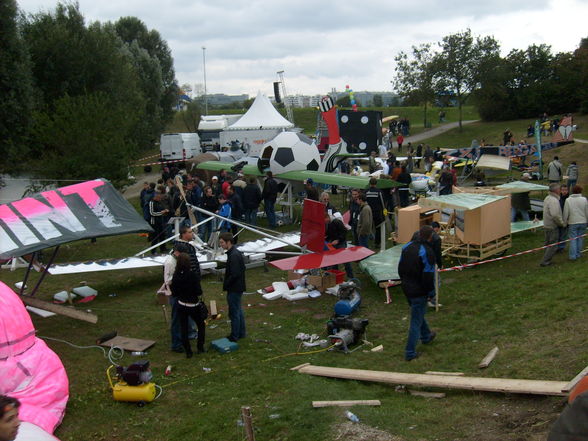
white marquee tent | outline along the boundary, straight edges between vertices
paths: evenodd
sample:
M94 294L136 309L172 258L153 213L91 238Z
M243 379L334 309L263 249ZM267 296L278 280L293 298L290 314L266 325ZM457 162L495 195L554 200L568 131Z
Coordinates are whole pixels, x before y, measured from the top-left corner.
M258 130L269 129L284 129L294 127L294 124L283 117L275 108L267 97L259 91L252 105L244 115L238 120L227 128L227 130L249 130L254 129Z

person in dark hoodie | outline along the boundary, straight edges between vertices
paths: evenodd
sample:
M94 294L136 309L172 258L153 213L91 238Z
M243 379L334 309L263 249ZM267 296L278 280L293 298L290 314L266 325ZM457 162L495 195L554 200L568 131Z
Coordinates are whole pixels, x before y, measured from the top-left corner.
M246 186L243 190L242 202L243 204L245 218L245 222L246 222L252 225L257 225L257 214L262 198L261 191L256 183L256 179L254 177L250 177Z
M204 344L205 338L205 320L208 314L207 308L202 300L202 290L199 276L191 270L190 256L186 253L180 253L177 259L176 269L174 273L171 285L172 296L176 297L177 303L177 309L180 321L181 337L182 342L187 358L191 358L193 354L188 337L188 318L192 318L198 327L197 348L198 353L205 352Z
M432 247L428 245L432 239L433 229L429 226L424 226L420 228L418 238L403 246L397 270L401 280L401 285L410 307L411 315L407 343L405 349L405 361L415 360L420 354L415 350L419 339L425 344L431 343L436 338L436 333L431 331L425 318L428 297L434 295L434 283L435 257Z

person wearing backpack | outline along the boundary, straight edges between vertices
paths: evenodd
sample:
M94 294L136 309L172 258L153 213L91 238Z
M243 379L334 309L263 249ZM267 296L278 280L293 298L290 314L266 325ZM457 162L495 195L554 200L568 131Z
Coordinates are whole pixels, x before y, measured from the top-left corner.
M562 165L559 159L556 155L553 160L548 164L547 171L547 177L550 183L558 183L561 181L563 173L562 172Z

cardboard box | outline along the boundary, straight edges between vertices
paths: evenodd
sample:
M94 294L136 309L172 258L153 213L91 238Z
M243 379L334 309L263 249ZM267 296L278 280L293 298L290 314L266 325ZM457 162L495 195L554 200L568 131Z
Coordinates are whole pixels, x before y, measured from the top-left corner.
M332 287L336 285L336 277L334 274L325 272L322 275L316 276L309 275L307 279L308 283L312 285L321 292L324 292L328 288Z
M295 271L291 270L289 270L287 276L287 280L296 280L301 278L305 275L303 273L299 273Z

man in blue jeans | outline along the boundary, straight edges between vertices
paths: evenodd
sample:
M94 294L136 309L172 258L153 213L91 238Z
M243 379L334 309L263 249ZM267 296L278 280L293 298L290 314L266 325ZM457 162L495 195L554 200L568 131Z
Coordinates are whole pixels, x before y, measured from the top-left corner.
M243 293L246 289L245 282L245 270L246 270L242 253L234 246L234 239L232 234L228 232L222 232L219 237L219 245L226 251L227 257L224 279L223 288L227 293L227 300L229 311L229 316L231 323L231 333L227 338L231 341L235 342L239 339L246 337L246 332L245 321L241 302Z
M398 267L398 272L402 283L401 285L410 306L411 313L407 344L405 350L405 360L410 361L416 359L420 354L415 350L419 339L425 344L431 343L436 338L436 333L430 330L425 317L427 306L427 299L435 294L434 282L435 262L435 256L431 244L433 229L429 226L424 226L419 230L418 238L408 243L403 247Z

